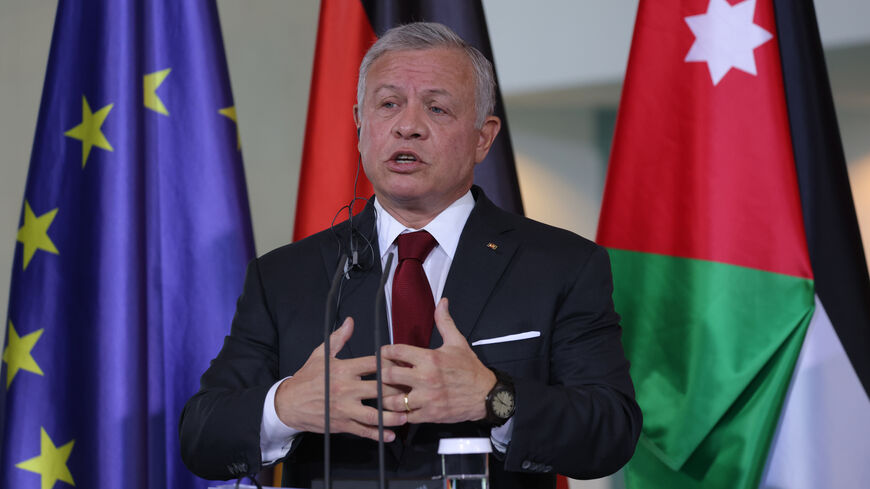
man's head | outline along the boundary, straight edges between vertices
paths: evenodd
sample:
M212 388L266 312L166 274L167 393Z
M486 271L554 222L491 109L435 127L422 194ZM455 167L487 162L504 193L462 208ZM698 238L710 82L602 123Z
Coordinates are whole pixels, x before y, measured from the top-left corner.
M396 217L414 215L407 221L422 225L467 191L473 181L473 167L484 159L500 127L499 119L491 115L494 102L494 85L491 64L475 49L466 43L448 28L440 24L418 23L390 29L367 53L361 65L357 104L354 108L355 121L361 130L359 148L366 173L374 188L382 205Z
M439 23L418 22L399 26L388 30L366 53L360 65L357 92L357 105L362 107L366 86L366 77L373 62L385 53L397 51L430 49L435 48L454 48L463 50L474 68L475 86L476 127L480 128L487 116L492 115L495 107L495 77L492 63L477 49L466 42L447 26Z

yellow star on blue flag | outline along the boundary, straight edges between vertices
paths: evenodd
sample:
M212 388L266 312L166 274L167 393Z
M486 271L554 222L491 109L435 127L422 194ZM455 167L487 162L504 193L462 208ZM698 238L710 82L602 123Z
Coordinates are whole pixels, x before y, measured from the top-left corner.
M82 141L82 168L84 168L91 150L93 146L109 151L113 151L113 148L103 133L101 128L114 104L110 104L99 109L96 113L92 113L89 105L85 96L83 94L82 99L82 122L64 133L65 136Z
M218 113L230 119L234 122L236 126L237 144L237 149L241 149L240 133L238 129L238 124L236 111L235 106L231 106L220 109Z
M51 225L57 213L57 208L51 210L39 216L35 215L28 201L25 201L24 222L17 235L17 240L23 244L23 270L27 268L37 250L41 250L56 254L60 253L48 235L48 229Z
M10 319L9 323L7 344L2 357L3 362L7 364L7 376L6 387L8 389L19 371L24 370L40 375L44 375L41 369L33 357L31 352L43 332L43 328L21 337L18 334Z
M163 102L156 93L156 91L170 73L171 68L162 70L144 75L143 80L143 95L145 107L163 115L170 115Z
M40 427L40 455L16 464L17 468L36 473L41 476L41 489L52 489L58 480L62 481L74 486L74 481L71 473L67 465L68 460L74 445L74 439L60 447L55 445L43 427Z

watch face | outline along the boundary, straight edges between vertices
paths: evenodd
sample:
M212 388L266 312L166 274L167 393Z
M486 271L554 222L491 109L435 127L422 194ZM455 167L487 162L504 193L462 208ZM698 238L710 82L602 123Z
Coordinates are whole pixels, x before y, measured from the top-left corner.
M509 391L499 391L494 396L492 400L492 408L494 413L499 417L503 419L507 419L511 416L514 409L514 398Z

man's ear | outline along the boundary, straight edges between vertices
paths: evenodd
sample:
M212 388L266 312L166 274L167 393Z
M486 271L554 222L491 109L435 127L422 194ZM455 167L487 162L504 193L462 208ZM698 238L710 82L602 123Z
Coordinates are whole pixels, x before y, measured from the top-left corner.
M488 116L479 131L479 136L478 143L476 148L475 163L480 163L485 158L493 143L495 138L500 130L501 122L499 118L495 116Z
M359 133L361 126L361 120L359 107L358 103L353 106L353 114L354 122L357 128L357 132Z

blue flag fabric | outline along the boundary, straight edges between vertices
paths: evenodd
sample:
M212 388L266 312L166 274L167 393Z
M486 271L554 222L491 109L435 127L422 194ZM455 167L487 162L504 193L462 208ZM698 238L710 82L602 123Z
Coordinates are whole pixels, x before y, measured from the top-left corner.
M0 465L0 487L7 488L188 488L207 486L185 470L179 455L177 422L185 400L197 390L199 377L223 341L243 279L245 265L254 253L242 160L216 4L212 1L61 0L58 9L17 239L0 380L5 397Z

